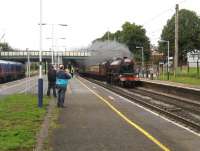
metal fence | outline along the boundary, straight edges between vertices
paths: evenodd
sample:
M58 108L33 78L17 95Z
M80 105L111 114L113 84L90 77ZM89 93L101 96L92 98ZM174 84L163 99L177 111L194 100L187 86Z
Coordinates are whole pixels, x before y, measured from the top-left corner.
M166 79L166 77L168 74L167 64L145 64L143 68L142 69L142 64L139 62L137 62L135 67L135 71L138 76L139 77L143 78L156 79ZM176 70L175 72L173 65L174 64L170 64L169 69L169 76L171 77L173 76L174 78L182 76L195 78L200 79L200 62L188 62L186 65L179 66ZM191 66L191 63L194 65L195 64L197 65L195 66Z

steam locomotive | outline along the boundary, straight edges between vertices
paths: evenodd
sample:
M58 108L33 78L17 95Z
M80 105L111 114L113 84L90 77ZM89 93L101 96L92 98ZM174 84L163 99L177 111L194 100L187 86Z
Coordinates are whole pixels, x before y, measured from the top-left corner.
M99 80L103 80L110 84L114 84L119 85L125 87L129 87L129 86L133 87L139 85L140 83L140 79L136 76L135 71L134 62L133 60L126 57L122 58L119 58L111 60L106 61L101 63L97 65L86 66L80 74L84 76L90 77Z
M21 78L25 76L25 68L23 64L18 62L8 61L0 60L0 83L9 81L14 80Z

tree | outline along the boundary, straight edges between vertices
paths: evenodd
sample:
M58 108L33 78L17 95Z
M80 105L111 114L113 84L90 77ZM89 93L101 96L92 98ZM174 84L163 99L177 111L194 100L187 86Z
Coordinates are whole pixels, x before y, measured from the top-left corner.
M140 46L144 47L144 57L146 61L149 60L150 56L150 43L149 39L146 35L146 30L141 26L134 23L131 24L130 22L125 22L122 26L122 31L118 30L114 33L109 32L109 31L105 33L102 37L95 40L107 40L108 38L108 33L109 35L109 40L115 40L121 43L122 43L126 44L131 52L133 53L136 60L141 61L141 50L135 48L138 46Z
M150 56L150 43L149 39L146 35L146 30L141 26L134 23L125 22L122 26L121 37L121 42L126 44L129 48L130 50L134 55L136 60L142 61L141 60L141 50L139 50L135 47L140 46L144 47L144 57L146 61L149 60Z
M117 42L121 42L122 41L121 37L122 33L120 30L117 30L114 34L114 40L119 41Z
M13 50L9 45L8 43L0 43L0 51L13 51Z
M200 50L200 19L195 12L189 10L183 9L179 11L179 61L184 63L187 59L187 53L196 50ZM172 56L174 55L175 43L175 15L173 15L171 19L168 20L162 31L161 38L161 39L170 41L170 56ZM162 50L166 55L167 51L167 45L164 43L159 43L159 50Z

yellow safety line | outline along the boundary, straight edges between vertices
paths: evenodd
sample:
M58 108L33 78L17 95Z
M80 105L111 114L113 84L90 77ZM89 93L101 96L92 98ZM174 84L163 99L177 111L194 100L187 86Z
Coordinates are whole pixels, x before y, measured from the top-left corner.
M170 151L170 149L169 149L161 143L155 138L150 134L138 125L133 122L123 114L119 111L112 105L106 100L101 96L91 89L80 80L78 79L79 82L90 91L105 103L114 111L129 124L134 127L142 133L149 139L159 146L159 147L165 151Z

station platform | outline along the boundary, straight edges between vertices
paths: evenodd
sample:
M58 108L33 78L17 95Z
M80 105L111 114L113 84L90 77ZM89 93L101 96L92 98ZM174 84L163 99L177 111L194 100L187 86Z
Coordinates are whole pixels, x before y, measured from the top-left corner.
M155 83L164 85L168 85L172 86L177 87L188 89L197 90L195 91L200 91L200 85L194 85L181 83L169 81L159 80L151 80L147 78L146 80L146 78L142 78L141 81L143 81L151 83Z
M61 109L58 121L59 126L53 130L50 140L50 143L53 151L163 151L199 151L200 145L200 134L195 133L156 114L128 100L95 84L89 82L84 79L78 77L70 80L66 96L65 103L66 107Z

